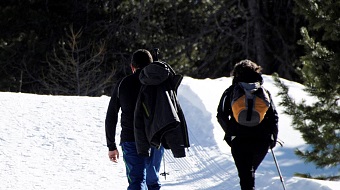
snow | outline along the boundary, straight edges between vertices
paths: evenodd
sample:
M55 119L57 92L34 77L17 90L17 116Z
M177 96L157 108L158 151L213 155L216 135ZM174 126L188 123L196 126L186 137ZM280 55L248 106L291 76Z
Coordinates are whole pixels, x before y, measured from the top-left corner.
M118 163L110 163L107 152L104 123L109 100L109 96L95 97L63 96L40 95L20 93L0 92L0 190L31 190L35 189L62 190L91 190L95 189L106 190L122 190L127 188L127 182L122 154ZM224 189L233 190L240 190L237 172L229 148L223 140L224 134L216 119L216 111L219 100L223 92L231 83L231 78L207 79L202 80L185 77L178 91L178 96L187 120L191 147L187 151L187 158L173 158L171 151L167 150L165 154L165 166L162 162L161 172L167 171L170 175L161 178L163 190L183 189L192 190L220 190ZM300 178L293 175L297 172L315 175L339 175L339 168L316 169L314 165L305 163L293 153L296 148L308 148L298 131L294 130L290 124L291 117L283 114L283 108L277 105L281 99L276 95L278 90L271 77L264 75L265 82L264 86L270 90L279 113L279 137L284 143L283 147L278 146L274 149L287 189L296 190L302 189L315 190L340 190L340 181L326 181ZM256 172L256 190L274 190L283 189L271 152L270 151ZM313 101L303 90L303 86L294 82L283 80L285 84L289 86L290 94L298 101L302 100ZM115 138L119 142L120 128Z

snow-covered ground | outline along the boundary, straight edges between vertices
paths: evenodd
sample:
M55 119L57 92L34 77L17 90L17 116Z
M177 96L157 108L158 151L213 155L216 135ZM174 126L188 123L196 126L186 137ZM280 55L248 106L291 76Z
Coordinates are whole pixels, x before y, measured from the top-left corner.
M104 123L109 97L105 96L98 97L55 96L18 93L0 92L0 190L40 190L45 189L52 190L94 190L125 190L127 186L124 163L122 159L116 164L109 161L107 154ZM183 189L188 190L236 190L240 189L237 173L229 148L223 140L224 134L216 119L216 111L219 100L223 92L231 83L231 78L208 79L202 80L185 77L178 91L178 96L187 120L191 147L187 151L187 158L174 158L168 149L165 154L165 171L169 173L166 179L162 177L163 190ZM264 76L265 81L264 86L270 90L280 115L279 124L279 137L284 143L283 147L278 146L274 149L286 186L288 190L340 190L340 181L328 181L314 180L294 177L294 172L307 173L314 175L334 175L339 174L339 168L317 169L311 164L306 164L293 153L295 148L307 148L299 132L292 128L290 117L281 113L284 108L277 105L281 98L276 96L278 90L270 76ZM269 151L268 154L256 172L256 190L276 190L283 189L272 155ZM296 83L284 80L289 87L291 95L298 100L310 98L302 90L303 86ZM164 172L164 166L162 162L161 172ZM116 140L119 141L119 128Z

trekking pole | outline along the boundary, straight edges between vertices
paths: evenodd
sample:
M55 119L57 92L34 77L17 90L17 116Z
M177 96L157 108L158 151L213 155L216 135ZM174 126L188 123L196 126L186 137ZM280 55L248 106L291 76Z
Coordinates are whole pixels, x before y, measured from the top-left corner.
M163 158L164 172L162 173L160 173L160 175L165 177L165 181L166 180L166 176L170 174L166 172L165 171L165 158L163 154Z
M277 160L275 155L274 154L273 150L271 147L271 152L273 156L274 161L276 165L276 166L280 179L281 182L284 190L286 190L285 183L284 185L284 180L281 173Z
M154 48L155 56L155 61L158 61L159 49L160 48Z
M154 61L159 61L159 48L155 48L153 49L154 53ZM167 69L168 68L171 72L171 73L175 74L176 72L174 70L168 63L164 62L163 63Z

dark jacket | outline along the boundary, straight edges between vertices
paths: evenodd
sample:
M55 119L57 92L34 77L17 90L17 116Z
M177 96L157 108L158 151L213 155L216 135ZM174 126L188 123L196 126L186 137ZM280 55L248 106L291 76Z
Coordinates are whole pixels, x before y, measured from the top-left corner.
M240 81L234 79L233 84L229 88L225 90L220 100L219 105L217 109L217 119L226 134L224 138L229 145L234 138L244 138L253 137L262 139L266 139L271 142L272 146L276 146L275 145L277 139L278 129L278 115L271 97L269 91L267 91L270 99L270 106L266 113L265 117L261 123L255 127L249 127L243 126L236 122L235 118L233 117L231 105L231 94L233 90L236 83ZM257 81L246 81L249 82L258 82L263 83L262 77L258 77Z
M137 150L140 155L148 156L148 151L151 146L158 147L162 144L163 147L172 151L174 157L185 157L185 148L189 146L187 127L184 115L177 98L177 89L182 79L182 76L176 75L171 71L171 67L161 62L155 62L143 68L139 77L142 84L141 90L137 102L135 112L135 135Z
M140 90L141 84L139 78L140 70L138 70L133 74L127 76L117 83L112 93L107 112L105 123L106 138L107 142L107 146L109 150L113 150L117 149L115 140L116 132L116 126L117 126L119 110L121 109L121 137L120 142L135 142L134 133L134 112L137 99Z

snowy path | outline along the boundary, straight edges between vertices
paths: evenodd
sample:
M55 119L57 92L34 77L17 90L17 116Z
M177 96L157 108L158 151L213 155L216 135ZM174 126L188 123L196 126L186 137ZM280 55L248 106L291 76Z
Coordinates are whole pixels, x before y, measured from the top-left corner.
M105 96L96 98L68 96L46 96L40 95L0 92L0 190L94 190L126 190L127 183L123 158L116 165L108 160L104 124L105 116L109 98ZM179 89L179 98L187 120L191 146L187 152L187 157L178 159L173 158L172 153L167 149L165 156L166 172L170 172L166 180L162 176L163 190L185 189L190 190L239 190L237 173L228 146L223 140L223 133L215 118L217 102L229 80L196 80L186 77ZM291 177L296 170L316 172L310 165L306 165L293 154L294 149L302 144L297 133L283 123L288 121L285 117L280 125L285 127L281 137L287 142L287 146L283 148L275 148L288 188L296 190L302 189L317 190L339 190L340 182L329 182ZM269 153L263 163L259 168L256 177L257 190L277 190L282 188L276 169L270 154ZM119 132L115 138L119 142ZM163 172L163 163L160 171Z

